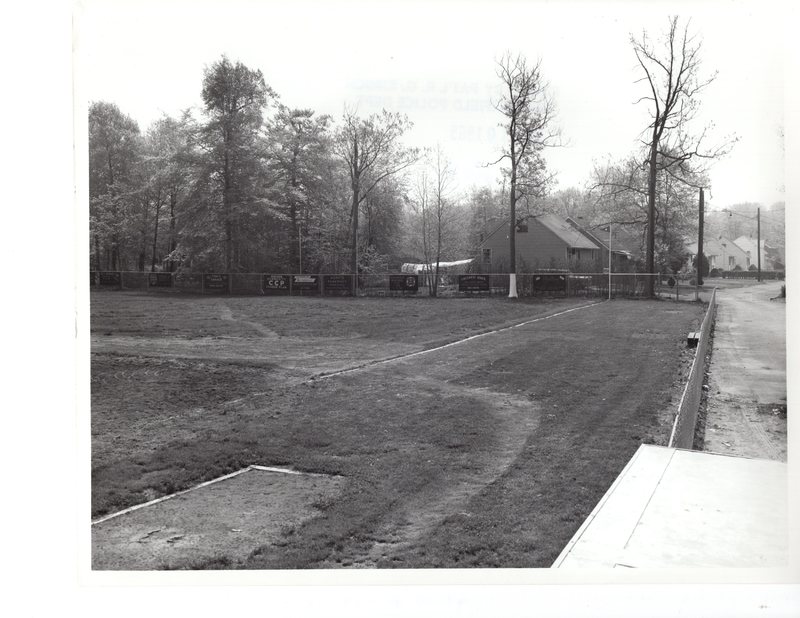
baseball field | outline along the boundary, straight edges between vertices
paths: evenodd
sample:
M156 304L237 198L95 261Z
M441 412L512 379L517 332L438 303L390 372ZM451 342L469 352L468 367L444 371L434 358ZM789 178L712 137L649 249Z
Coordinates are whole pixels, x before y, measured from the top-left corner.
M287 486L263 499L284 505L269 535L240 542L235 553L220 542L201 559L182 558L156 564L156 568L223 568L278 569L357 567L548 567L642 442L665 445L692 353L686 349L686 334L700 324L704 307L688 302L629 300L602 302L577 299L227 297L100 291L91 295L91 415L92 517L99 518L256 464L307 473L309 479L335 478L335 488L302 505L304 517L286 516L301 486ZM103 552L99 536L92 551Z

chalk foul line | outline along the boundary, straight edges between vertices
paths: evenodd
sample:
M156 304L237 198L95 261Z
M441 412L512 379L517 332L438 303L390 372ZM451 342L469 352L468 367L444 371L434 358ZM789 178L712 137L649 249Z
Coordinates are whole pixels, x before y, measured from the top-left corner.
M368 362L341 370L314 376L310 381L318 380L337 376L358 371L376 366L410 358L434 352L461 344L483 337L522 327L529 324L561 316L579 310L595 306L610 301L604 300L585 304L552 314L538 317L516 324L480 333L436 347Z

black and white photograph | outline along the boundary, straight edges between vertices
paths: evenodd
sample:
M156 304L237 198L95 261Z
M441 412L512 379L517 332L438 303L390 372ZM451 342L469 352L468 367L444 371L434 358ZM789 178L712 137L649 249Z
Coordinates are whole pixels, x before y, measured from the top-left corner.
M73 204L75 225L75 440L78 448L77 561L82 585L384 585L401 598L405 584L542 585L548 605L535 615L675 615L681 600L646 604L647 584L731 584L716 605L696 590L685 598L686 615L784 615L800 599L790 459L787 284L791 276L791 170L787 144L797 130L787 40L793 8L750 0L682 2L476 1L82 1L70 6ZM569 585L631 584L641 585L621 610L589 603L570 610ZM414 611L405 599L379 615L445 615L434 605ZM775 596L741 596L748 582L776 585ZM460 600L461 616L491 610Z

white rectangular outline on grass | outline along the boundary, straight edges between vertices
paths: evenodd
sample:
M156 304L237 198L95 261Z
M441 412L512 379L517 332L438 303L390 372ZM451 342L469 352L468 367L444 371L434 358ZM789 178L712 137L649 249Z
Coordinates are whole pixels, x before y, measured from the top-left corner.
M327 475L315 473L306 473L295 470L257 465L253 464L233 472L201 483L183 490L154 499L150 501L129 507L120 511L108 514L92 521L92 526L117 517L170 499L187 493L234 477L249 471L254 470L294 475L315 476L326 476L335 477L338 475Z

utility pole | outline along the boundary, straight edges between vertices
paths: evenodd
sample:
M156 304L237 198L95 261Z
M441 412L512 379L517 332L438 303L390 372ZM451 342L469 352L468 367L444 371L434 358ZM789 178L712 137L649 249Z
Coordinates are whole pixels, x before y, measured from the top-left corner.
M699 199L699 215L698 238L698 248L696 260L696 281L698 286L703 284L702 272L703 260L703 245L704 223L704 192L703 188L700 188Z
M761 282L761 254L760 231L760 206L757 210L757 244L758 266L758 282Z

